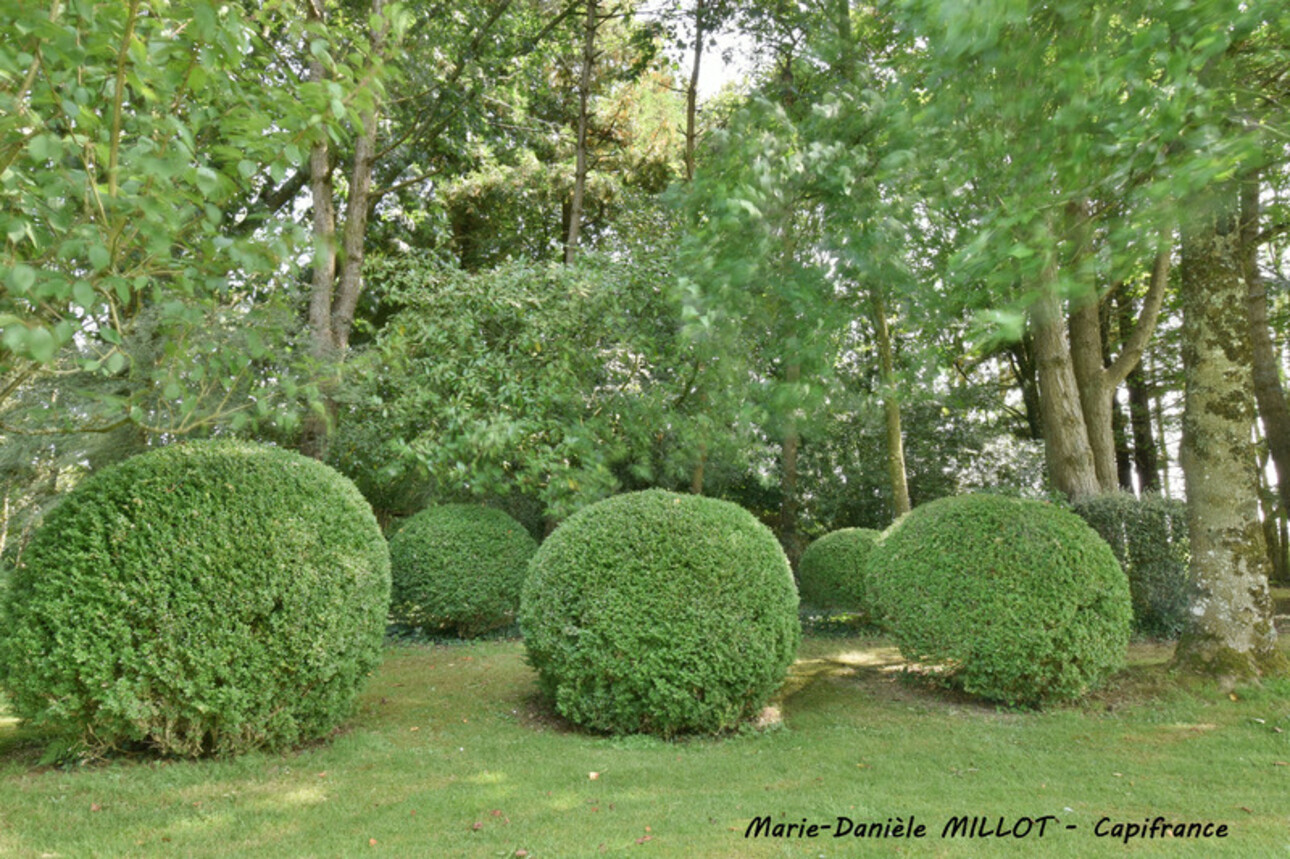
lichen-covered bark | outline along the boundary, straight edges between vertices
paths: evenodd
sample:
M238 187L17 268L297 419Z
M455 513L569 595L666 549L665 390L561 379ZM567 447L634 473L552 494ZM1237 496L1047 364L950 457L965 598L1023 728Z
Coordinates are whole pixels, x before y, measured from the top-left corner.
M1235 188L1220 185L1192 210L1207 213L1184 231L1182 262L1183 352L1186 392L1181 459L1187 490L1191 551L1190 574L1193 592L1189 624L1176 650L1175 663L1183 669L1234 678L1249 677L1280 669L1268 587L1269 566L1258 510L1255 458L1250 439L1254 415L1251 347L1245 310L1245 286L1239 253Z

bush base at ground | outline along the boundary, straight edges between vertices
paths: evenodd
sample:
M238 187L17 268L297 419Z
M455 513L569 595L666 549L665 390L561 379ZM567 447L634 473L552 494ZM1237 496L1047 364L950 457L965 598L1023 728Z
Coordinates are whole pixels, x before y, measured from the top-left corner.
M890 631L907 660L937 666L943 679L973 694L1010 704L1031 705L1076 698L1123 665L1130 631L1131 613L1127 580L1106 543L1075 514L1043 502L986 495L949 497L920 506L894 524L878 543L870 560L883 575L875 580L877 597Z
M748 512L731 503L698 496L651 490L617 496L586 508L568 519L545 541L533 559L523 595L520 619L530 660L538 672L540 686L562 715L585 728L612 733L652 733L666 737L686 733L718 733L756 716L785 677L800 640L797 593L786 558L776 538Z

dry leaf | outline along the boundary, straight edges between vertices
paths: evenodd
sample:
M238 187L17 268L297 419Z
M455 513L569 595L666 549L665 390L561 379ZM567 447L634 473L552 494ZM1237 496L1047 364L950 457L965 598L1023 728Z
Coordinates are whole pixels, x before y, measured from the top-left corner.
M90 808L91 812L98 812L102 809L101 805L97 803L93 803Z
M369 841L369 846L373 847L377 846L378 842L376 838L370 838Z
M474 823L471 827L473 831L478 831L482 829L484 824L482 822L478 821Z
M588 776L590 780L598 780L601 774L598 772L588 772Z

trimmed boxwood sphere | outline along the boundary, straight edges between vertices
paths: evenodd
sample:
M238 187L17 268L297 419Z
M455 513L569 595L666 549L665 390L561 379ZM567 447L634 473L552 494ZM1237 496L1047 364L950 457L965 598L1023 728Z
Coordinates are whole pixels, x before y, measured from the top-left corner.
M397 621L429 631L453 631L462 636L473 636L514 622L529 561L538 545L519 523L501 510L475 505L456 504L429 508L408 519L390 540L392 583L391 616Z
M748 512L731 503L698 496L653 490L617 496L587 507L568 519L545 541L532 560L521 603L521 622L530 661L538 672L540 685L562 715L585 728L612 733L650 733L668 737L681 733L719 733L758 713L783 680L800 640L797 593L786 558L776 538Z
M1106 543L1075 514L1044 502L975 494L941 499L916 508L893 525L878 543L869 563L884 574L872 582L893 636L906 659L942 666L944 678L970 693L1006 703L1031 705L1078 697L1123 665L1132 621L1127 580Z
M812 542L804 552L799 563L798 578L801 597L804 603L815 608L845 610L871 616L866 582L868 559L880 532L872 529L858 528L846 528L829 533Z
M321 463L287 451L232 441L179 444L140 455L91 476L50 513L23 555L0 615L0 680L17 715L102 748L142 744L164 753L190 756L283 747L326 736L350 713L360 685L380 659L389 595L389 567L387 547L368 504L349 480Z

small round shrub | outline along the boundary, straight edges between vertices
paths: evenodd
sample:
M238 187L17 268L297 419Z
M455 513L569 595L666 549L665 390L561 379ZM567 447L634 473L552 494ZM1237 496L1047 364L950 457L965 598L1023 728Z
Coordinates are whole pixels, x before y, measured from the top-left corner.
M540 687L563 716L584 727L610 733L648 733L669 737L684 733L719 733L757 714L784 679L801 637L797 594L788 563L776 538L748 512L729 502L656 490L619 495L578 511L547 538L531 562L521 604L521 620L530 662L538 671Z
M518 608L521 588L530 558L538 547L524 527L501 510L477 505L456 504L428 508L406 520L390 540L392 583L391 615L394 620L431 632L450 631L467 638L513 623Z
M0 613L0 680L18 717L58 730L61 744L80 742L95 750L142 746L173 755L232 754L255 748L280 748L327 736L351 711L360 685L380 659L389 595L388 550L369 506L352 483L327 466L288 451L231 441L176 444L146 453L92 475L51 511L27 548Z
M984 495L943 498L917 508L896 522L878 543L869 561L884 574L874 580L878 601L901 652L908 660L940 666L942 678L974 695L1007 703L1031 705L1078 697L1123 664L1130 630L1131 614L1127 581L1106 543L1075 514L1044 502Z
M849 611L871 616L866 580L868 559L875 542L881 536L879 531L862 528L846 528L824 535L810 544L801 557L798 573L799 589L803 603L816 608Z
M1166 638L1177 638L1186 624L1190 593L1189 574L1189 546L1185 503L1151 493L1138 498L1127 492L1100 495L1073 505L1073 509L1107 542L1128 577L1136 632Z

